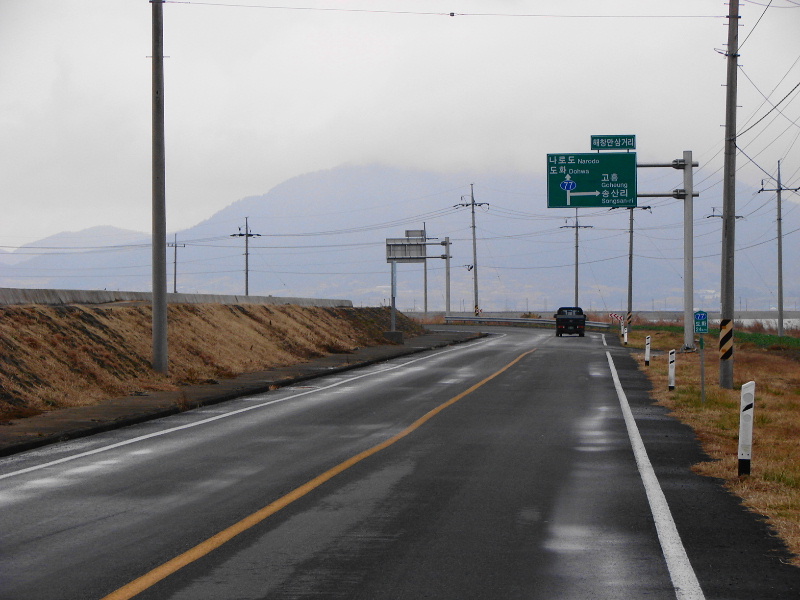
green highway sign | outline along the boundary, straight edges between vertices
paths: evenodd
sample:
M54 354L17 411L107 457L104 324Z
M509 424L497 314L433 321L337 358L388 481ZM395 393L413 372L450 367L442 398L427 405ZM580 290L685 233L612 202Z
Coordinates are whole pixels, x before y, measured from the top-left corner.
M591 135L591 150L634 150L636 147L636 142L635 135Z
M547 188L548 208L593 207L637 207L637 186L636 153L631 152L547 154Z
M695 311L694 314L694 333L701 334L708 334L708 314L704 311Z

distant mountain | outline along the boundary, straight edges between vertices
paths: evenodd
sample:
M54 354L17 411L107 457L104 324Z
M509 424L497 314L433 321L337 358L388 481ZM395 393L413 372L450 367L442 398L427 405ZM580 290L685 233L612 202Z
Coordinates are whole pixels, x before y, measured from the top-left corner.
M20 250L39 248L70 249L93 249L98 246L109 246L126 245L140 243L149 243L150 234L108 226L96 226L75 232L62 232L34 242L24 245Z
M438 173L374 165L340 167L293 177L263 194L237 200L194 227L169 235L168 262L168 290L241 295L245 286L245 241L249 247L248 278L250 294L351 299L357 305L378 305L390 302L389 266L385 259L385 240L425 227L430 238L428 270L429 309L443 310L445 277L442 241L447 236L452 241L451 309L470 310L473 300L471 193L475 196L480 302L483 309L549 313L557 305L572 304L574 291L575 210L546 208L544 177L517 173ZM29 244L12 253L0 253L0 287L151 290L151 253L148 234L110 227L95 227L77 232L66 232ZM634 306L641 309L678 309L682 306L683 202L669 198L651 200L652 211L635 210L634 275ZM579 216L580 304L596 310L620 310L627 300L628 210L581 209ZM773 212L756 207L737 223L737 243L743 250L737 260L737 291L744 308L767 308L775 303L775 249ZM710 310L718 308L720 219L705 219L720 202L713 188L695 203L695 296L698 307ZM423 307L423 264L398 266L398 305L403 311ZM680 187L680 172L641 173L639 189L650 192ZM800 297L800 277L794 264L785 259L786 298ZM797 233L784 239L785 257L798 253ZM797 214L787 212L783 231L797 230ZM756 197L752 190L742 190L742 198ZM244 238L246 217L251 237Z
M12 251L4 251L0 256L0 264L13 265L29 260L44 253L60 253L65 251L76 252L95 250L99 247L109 247L123 245L150 245L150 235L145 233L108 226L97 226L74 232L62 232L37 241L26 244Z

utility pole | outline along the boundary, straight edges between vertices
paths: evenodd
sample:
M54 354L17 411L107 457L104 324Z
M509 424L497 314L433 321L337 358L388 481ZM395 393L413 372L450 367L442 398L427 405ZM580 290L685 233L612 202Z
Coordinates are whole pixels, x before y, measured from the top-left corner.
M423 264L424 266L424 303L423 310L425 318L427 318L428 308L428 279L427 256L427 250L426 252L426 259ZM426 227L426 223L423 223L423 235L425 243L428 241Z
M474 184L471 184L470 202L464 202L466 196L462 196L462 202L454 206L457 207L471 207L472 225L473 265L472 264L473 276L474 300L474 310L475 316L479 316L480 310L478 291L478 269L477 256L476 233L475 210L475 206L488 206L488 203L476 203L474 196Z
M778 263L777 268L778 272L777 276L778 280L778 336L784 336L784 316L783 271L782 240L782 198L781 194L782 190L793 191L798 191L800 188L783 188L781 180L781 165L779 159L777 170L777 189L764 189L762 180L762 188L758 192L768 191L772 191L776 192L777 198L777 245Z
M187 246L184 244L177 244L177 234L174 234L174 243L168 243L167 245L174 248L173 267L173 293L177 293L177 248Z
M694 276L693 261L694 253L693 244L694 240L693 227L693 217L694 213L693 206L694 187L693 174L693 156L692 151L684 151L682 161L678 161L678 165L682 165L683 171L684 225L684 350L694 350Z
M241 232L241 226L239 229L239 233L230 235L230 237L245 237L245 296L249 296L249 237L260 237L260 234L251 233L249 229L248 217L245 217L245 231Z
M625 343L627 343L627 332L629 331L632 321L632 309L633 287L632 281L633 279L633 232L634 220L633 213L634 207L629 207L629 250L628 273L627 307L625 322L625 329L626 333L625 338Z
M574 306L579 306L579 230L581 228L591 228L594 226L580 226L578 216L578 208L576 208L575 225L565 225L560 228L575 228L575 257L574 280Z
M634 209L638 208L646 210L650 210L651 206L638 206L634 207L628 207L629 213L629 244L628 277L627 310L625 322L626 332L630 328L632 320L632 308L633 286L632 282L633 276L633 240L634 222L633 213ZM612 207L613 210L618 207Z
M735 230L736 135L736 118L738 54L739 0L729 0L727 58L726 109L723 182L723 220L721 259L721 313L719 347L720 358L719 377L720 388L733 389L734 366L733 361L734 342L733 337L735 289L734 284Z
M152 242L152 368L157 372L166 374L168 370L167 318L166 232L165 185L164 87L163 48L163 0L151 0L152 6Z

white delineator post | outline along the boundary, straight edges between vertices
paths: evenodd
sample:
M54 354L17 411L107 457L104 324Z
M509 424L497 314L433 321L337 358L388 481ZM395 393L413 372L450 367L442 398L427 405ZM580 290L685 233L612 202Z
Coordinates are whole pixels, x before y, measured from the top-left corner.
M645 345L645 366L650 366L651 348L651 336L646 336Z
M668 387L669 391L673 391L675 388L675 370L676 352L674 349L669 351L669 383Z
M753 422L755 391L755 382L751 381L743 385L741 390L740 411L740 420L738 454L738 476L750 475L750 466L752 454L753 434Z

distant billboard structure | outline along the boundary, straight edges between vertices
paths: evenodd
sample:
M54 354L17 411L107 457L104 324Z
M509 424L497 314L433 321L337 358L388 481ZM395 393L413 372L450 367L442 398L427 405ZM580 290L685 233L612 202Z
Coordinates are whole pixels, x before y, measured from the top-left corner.
M407 230L405 238L386 238L386 256L387 262L418 263L424 263L426 260L426 239L424 230Z

